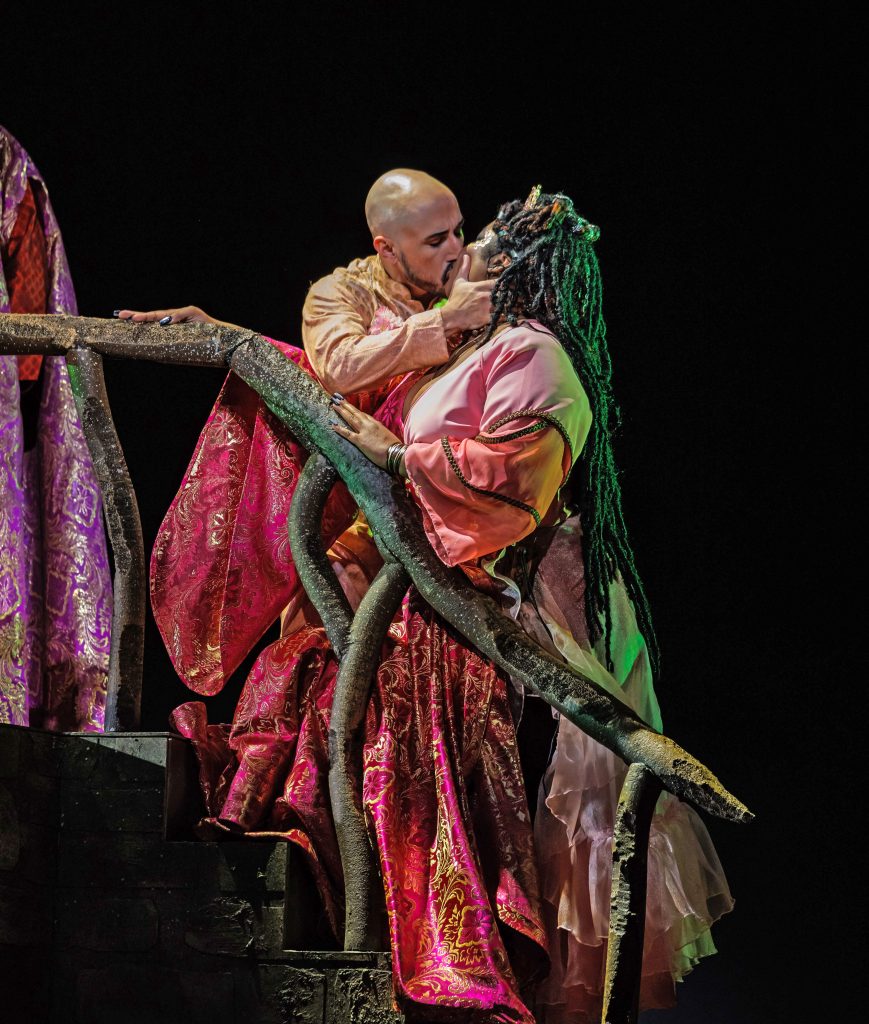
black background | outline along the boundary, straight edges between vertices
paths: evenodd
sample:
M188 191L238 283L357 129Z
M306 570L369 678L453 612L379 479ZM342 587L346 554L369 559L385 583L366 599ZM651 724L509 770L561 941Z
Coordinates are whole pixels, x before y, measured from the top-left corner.
M309 282L371 249L361 206L371 180L391 165L421 166L454 187L473 234L505 199L525 195L534 183L572 195L583 214L600 225L606 313L624 424L618 446L627 514L665 655L660 695L666 731L710 766L758 815L749 828L709 822L738 903L716 932L721 955L701 966L682 988L675 1021L753 1022L839 1020L856 951L849 931L860 859L850 842L846 797L857 708L845 700L846 593L850 553L836 453L857 418L833 377L843 368L830 274L845 267L829 232L848 217L837 161L855 150L848 108L848 30L809 15L737 5L674 5L641 13L621 4L603 18L584 3L561 15L552 5L367 3L312 6L257 4L3 6L0 120L28 149L45 177L60 222L83 315L196 303L217 316L298 344L300 307ZM217 371L116 362L106 368L114 415L137 489L148 552L222 380ZM162 730L169 709L187 698L149 621L143 726ZM230 716L242 675L211 703L213 720Z

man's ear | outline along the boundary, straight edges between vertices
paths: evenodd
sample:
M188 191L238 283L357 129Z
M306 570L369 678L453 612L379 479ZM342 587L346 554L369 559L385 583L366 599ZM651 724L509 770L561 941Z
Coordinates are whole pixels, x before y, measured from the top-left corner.
M373 238L373 245L380 258L386 262L396 262L397 260L394 243L389 239L382 235L378 235Z

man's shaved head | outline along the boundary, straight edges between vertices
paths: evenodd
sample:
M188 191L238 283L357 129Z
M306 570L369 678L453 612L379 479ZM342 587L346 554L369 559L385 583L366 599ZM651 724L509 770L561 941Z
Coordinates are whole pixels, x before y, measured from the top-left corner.
M463 249L463 218L456 198L450 189L425 172L403 168L388 171L376 180L369 191L365 206L366 218L372 235L373 245L388 276L407 286L413 296L426 303L443 294L447 280Z
M365 205L365 216L373 238L381 235L390 236L401 230L406 223L431 205L435 201L446 196L453 197L453 193L442 183L425 172L404 168L398 168L389 171L379 177L370 188Z

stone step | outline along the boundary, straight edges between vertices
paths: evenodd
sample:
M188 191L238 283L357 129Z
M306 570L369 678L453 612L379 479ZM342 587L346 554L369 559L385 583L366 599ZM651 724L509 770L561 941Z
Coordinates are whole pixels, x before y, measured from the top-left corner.
M203 813L194 755L188 741L169 733L55 734L0 725L0 986L20 996L19 1020L95 1024L123 1019L126 1024L191 1024L201 1020L210 1024L387 1024L405 1019L393 1008L389 954L331 950L315 888L298 854L285 842L238 839L219 843L195 841L191 827Z

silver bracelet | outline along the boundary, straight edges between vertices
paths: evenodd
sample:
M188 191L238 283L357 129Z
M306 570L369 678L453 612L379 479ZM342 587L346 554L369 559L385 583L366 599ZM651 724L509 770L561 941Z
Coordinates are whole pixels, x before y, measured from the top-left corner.
M401 460L407 449L407 445L401 442L395 442L387 448L386 459L386 471L395 476L399 474Z

